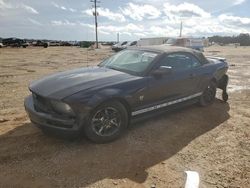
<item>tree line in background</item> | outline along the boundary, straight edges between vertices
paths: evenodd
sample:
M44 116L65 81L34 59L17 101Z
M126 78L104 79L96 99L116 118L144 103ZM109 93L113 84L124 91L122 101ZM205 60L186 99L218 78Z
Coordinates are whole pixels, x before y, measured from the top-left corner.
M216 36L208 37L209 41L212 42L219 43L217 44L224 45L234 43L239 43L241 47L242 46L250 46L250 35L247 33L243 33L237 36Z

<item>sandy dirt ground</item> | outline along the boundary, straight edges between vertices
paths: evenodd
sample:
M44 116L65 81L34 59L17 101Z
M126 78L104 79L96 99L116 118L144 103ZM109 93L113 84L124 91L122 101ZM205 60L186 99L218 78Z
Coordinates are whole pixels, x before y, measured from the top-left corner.
M218 47L210 47L206 49L206 54L226 57L230 65L229 70L230 82L228 103L221 102L220 91L214 104L205 108L195 105L173 112L164 114L155 118L132 125L126 133L118 140L109 144L99 145L91 143L85 139L70 141L52 136L44 135L40 130L30 123L23 106L23 100L29 93L27 86L31 81L52 73L95 64L112 53L108 48L94 51L73 47L52 47L47 49L41 48L14 49L8 48L0 49L0 187L144 187L183 187L185 179L184 171L191 170L199 172L201 181L200 187L240 187L244 188L249 187L250 181L250 48Z

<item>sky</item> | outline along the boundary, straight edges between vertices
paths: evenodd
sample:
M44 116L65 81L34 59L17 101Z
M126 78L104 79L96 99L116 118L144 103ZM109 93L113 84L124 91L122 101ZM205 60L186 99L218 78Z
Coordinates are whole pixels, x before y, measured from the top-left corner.
M116 41L117 37L117 33L120 33L120 40L137 40L141 38L152 37L177 37L179 34L180 23L183 22L183 36L198 37L218 35L237 35L241 33L250 33L250 0L187 0L183 1L179 0L100 0L98 11L98 33L100 41ZM40 1L28 0L0 0L0 37L12 37L42 39L67 40L95 40L94 21L92 3L88 0L44 0Z

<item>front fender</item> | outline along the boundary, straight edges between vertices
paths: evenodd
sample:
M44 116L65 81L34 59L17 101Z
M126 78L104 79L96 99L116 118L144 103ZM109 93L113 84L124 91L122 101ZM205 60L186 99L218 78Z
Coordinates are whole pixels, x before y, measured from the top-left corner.
M127 101L127 100L129 97L125 92L120 89L117 89L108 88L94 92L89 93L81 92L75 94L68 97L63 100L64 101L71 105L74 109L74 110L78 112L78 113L87 114L92 110L105 101L115 99L113 98L117 98L122 99Z
M100 91L91 97L87 104L87 105L92 107L93 108L97 107L99 105L105 101L114 99L115 98L119 98L125 100L130 96L126 96L126 95L122 90L118 89L114 89L110 88L111 89L105 89Z

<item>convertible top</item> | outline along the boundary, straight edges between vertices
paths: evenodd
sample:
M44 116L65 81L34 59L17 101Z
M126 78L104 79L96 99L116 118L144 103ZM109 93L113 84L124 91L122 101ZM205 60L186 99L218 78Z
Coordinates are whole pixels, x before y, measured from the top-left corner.
M208 63L208 61L205 57L202 52L189 48L181 47L172 46L162 45L154 45L150 46L144 46L138 47L140 46L134 47L130 47L126 49L136 50L149 51L149 52L162 53L162 54L164 53L166 54L178 52L190 53L197 57L200 61L204 64Z
M127 49L133 49L149 51L161 53L165 53L180 52L186 52L193 53L198 51L192 49L183 47L179 47L163 45L153 45L151 46L144 46L130 47Z

